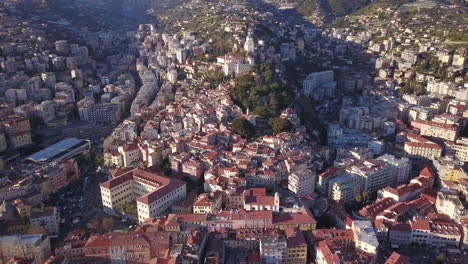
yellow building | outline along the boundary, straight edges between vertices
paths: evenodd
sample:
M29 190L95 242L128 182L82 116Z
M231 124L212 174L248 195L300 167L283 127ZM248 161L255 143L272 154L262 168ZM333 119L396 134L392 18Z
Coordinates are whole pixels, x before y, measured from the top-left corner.
M301 209L299 213L284 213L276 215L273 215L273 229L285 230L288 228L298 228L303 231L306 231L316 229L317 222L310 212L305 209Z
M304 236L301 230L297 228L286 228L285 230L287 241L287 245L286 258L284 263L293 264L303 264L307 263L307 244L305 240Z
M468 179L468 175L462 168L459 168L455 169L450 169L447 174L444 180L457 181L464 178L464 179Z

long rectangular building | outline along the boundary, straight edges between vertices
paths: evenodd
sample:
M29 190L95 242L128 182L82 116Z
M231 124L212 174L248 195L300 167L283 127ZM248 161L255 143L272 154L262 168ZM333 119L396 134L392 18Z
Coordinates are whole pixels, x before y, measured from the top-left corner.
M137 168L125 173L118 177L105 182L100 185L103 206L105 211L111 213L120 210L122 205L134 202L136 199L139 223L143 222L148 218L158 216L168 212L175 202L186 198L186 186L185 182L175 179L166 177Z
M81 139L73 138L67 138L29 156L24 159L35 162L39 162L62 161L76 156L90 151L90 141Z
M426 136L444 139L444 140L455 141L458 135L458 126L454 124L449 124L439 123L431 121L417 119L410 124L415 127L420 129L420 133L422 136Z

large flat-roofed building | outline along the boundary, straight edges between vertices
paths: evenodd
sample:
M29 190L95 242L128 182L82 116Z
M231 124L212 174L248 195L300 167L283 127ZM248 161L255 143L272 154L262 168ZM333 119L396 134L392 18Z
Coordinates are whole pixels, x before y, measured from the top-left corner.
M137 168L109 181L100 184L103 207L106 212L111 213L120 210L123 204L130 203L136 200L137 204L138 218L140 224L148 218L158 216L164 213L167 213L175 202L186 198L186 186L185 182L176 179L164 177L154 173Z
M31 155L25 158L27 160L36 162L55 161L60 161L71 158L84 153L88 152L90 149L90 141L81 139L73 138L67 138L46 148Z

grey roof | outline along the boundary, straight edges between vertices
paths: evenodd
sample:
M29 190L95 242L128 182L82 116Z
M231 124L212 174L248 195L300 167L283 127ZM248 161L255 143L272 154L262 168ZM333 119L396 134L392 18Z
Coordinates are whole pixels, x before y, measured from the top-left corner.
M74 138L67 138L52 145L27 157L26 158L27 160L38 161L46 161L51 160L56 157L72 148L81 144L85 142L85 140Z

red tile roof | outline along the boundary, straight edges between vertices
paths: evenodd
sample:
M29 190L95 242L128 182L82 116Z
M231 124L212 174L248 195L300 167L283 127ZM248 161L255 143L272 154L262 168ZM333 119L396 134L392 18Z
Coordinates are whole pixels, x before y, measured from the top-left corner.
M316 224L317 222L315 218L313 216L306 213L283 213L281 214L273 215L273 224L276 225L291 225L310 224Z
M442 146L441 148L438 144L433 143L429 143L413 142L405 142L405 145L407 145L411 147L421 148L432 149L438 149L442 150Z
M411 228L414 230L422 230L429 231L431 230L429 220L425 219L417 219L417 220L410 222Z
M359 211L359 214L365 217L371 217L373 218L384 211L384 210L388 208L396 203L396 201L391 198L385 198L383 199L377 200L377 201L365 207Z
M133 170L129 171L121 176L110 180L101 184L100 186L107 189L111 189L124 183L130 181L134 180L138 181L142 181L146 184L151 185L157 189L145 195L138 198L137 201L147 204L151 203L160 198L170 193L180 187L186 183L177 179L164 177L154 173L150 172L138 168Z
M397 252L393 252L389 257L385 263L386 264L410 264L410 258L406 256L398 254Z
M422 176L430 178L435 178L436 176L433 170L428 166L426 166L420 173L419 175Z

